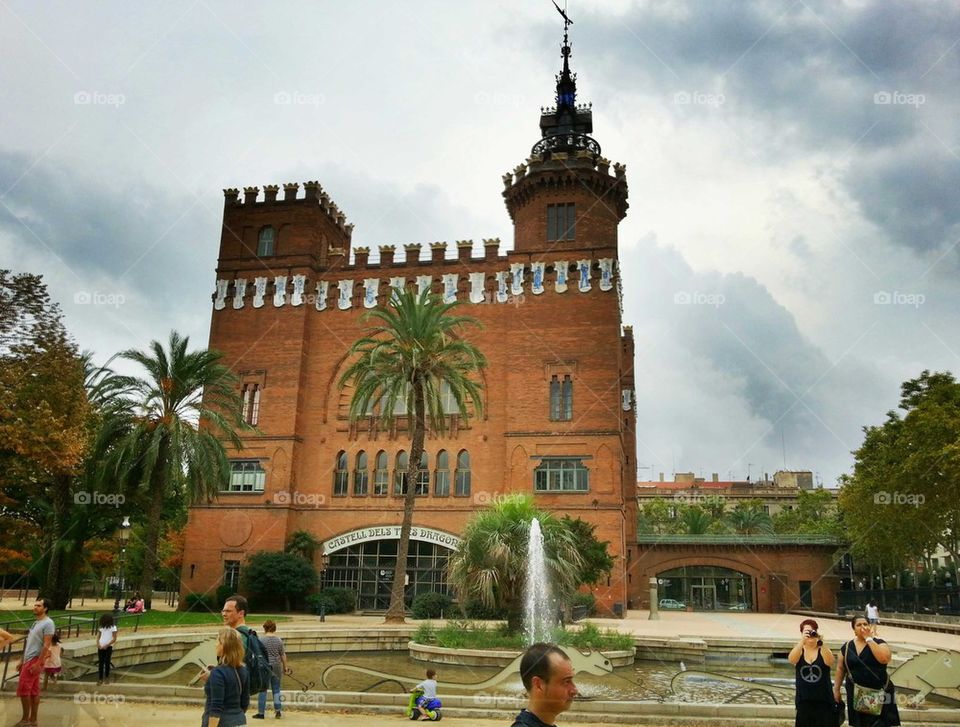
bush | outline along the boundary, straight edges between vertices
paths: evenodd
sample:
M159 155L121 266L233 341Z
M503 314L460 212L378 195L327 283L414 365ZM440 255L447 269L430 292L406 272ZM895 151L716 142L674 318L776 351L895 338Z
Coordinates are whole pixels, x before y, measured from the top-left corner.
M449 615L452 609L452 599L447 593L428 592L417 595L414 599L412 605L412 614L414 618L422 619L443 617L445 614Z
M424 622L419 625L412 637L412 641L419 644L430 645L436 643L436 633L433 625L429 622Z
M484 606L480 601L474 600L468 600L463 604L461 609L465 617L469 619L484 620L502 620L507 618L506 610L501 608L492 608Z
M201 612L215 612L220 608L214 601L214 596L198 593L190 593L185 596L184 602L186 611Z
M301 599L316 588L317 575L312 565L300 557L288 553L265 551L260 551L249 556L245 566L241 571L241 583L251 601L255 602L258 608L262 608L266 605L282 604L285 609L290 610L295 602Z
M215 598L217 610L223 605L228 597L236 594L235 587L232 587L226 584L222 584L217 589Z
M554 631L554 641L562 646L570 646L580 649L623 650L629 651L635 647L635 642L632 636L611 630L601 631L596 625L587 623L576 631L559 628Z
M326 614L333 614L350 613L355 610L357 595L354 590L343 588L326 588L317 593L306 597L306 603L309 610L313 613L320 613L321 606Z

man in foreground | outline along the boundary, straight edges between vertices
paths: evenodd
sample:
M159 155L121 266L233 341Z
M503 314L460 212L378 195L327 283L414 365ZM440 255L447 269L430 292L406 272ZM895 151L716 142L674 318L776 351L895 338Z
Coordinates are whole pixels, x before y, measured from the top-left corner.
M521 678L529 697L527 707L521 711L513 723L512 727L553 727L557 716L561 713L569 709L577 692L572 664L564 651L554 644L537 643L530 646L524 653L520 663Z
M15 727L31 727L37 724L40 695L40 676L43 670L43 665L49 653L55 631L55 625L48 615L52 602L45 598L37 598L32 609L36 620L28 633L22 657L16 668L20 675L17 687L17 694L21 701L22 717Z

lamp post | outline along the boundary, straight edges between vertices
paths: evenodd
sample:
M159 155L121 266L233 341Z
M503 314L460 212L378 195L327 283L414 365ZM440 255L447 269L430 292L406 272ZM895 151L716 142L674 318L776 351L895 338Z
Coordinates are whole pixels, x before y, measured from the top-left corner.
M125 576L125 549L131 526L128 516L124 516L120 526L119 535L119 561L118 578L116 584L116 594L114 606L114 613L118 615L121 611L120 604L123 592Z

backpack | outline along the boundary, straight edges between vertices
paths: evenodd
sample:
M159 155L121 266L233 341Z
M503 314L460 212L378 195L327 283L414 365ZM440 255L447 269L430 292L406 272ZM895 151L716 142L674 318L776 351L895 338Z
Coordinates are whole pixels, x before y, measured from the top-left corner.
M244 661L249 677L249 689L251 694L257 694L270 688L273 675L273 670L269 662L267 653L255 630L243 626L236 629L245 637Z

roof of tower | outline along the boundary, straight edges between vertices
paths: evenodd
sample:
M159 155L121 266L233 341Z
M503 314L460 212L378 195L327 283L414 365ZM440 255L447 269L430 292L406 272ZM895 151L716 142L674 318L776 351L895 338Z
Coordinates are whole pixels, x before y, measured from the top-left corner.
M564 11L554 2L555 7L564 19L564 32L561 53L563 60L562 70L556 77L555 107L541 109L540 129L542 137L532 148L531 155L543 155L548 158L551 153L587 151L598 157L602 154L599 144L589 136L592 132L592 110L590 104L576 104L576 74L571 72L569 60L572 52L570 46L568 29L572 22Z

